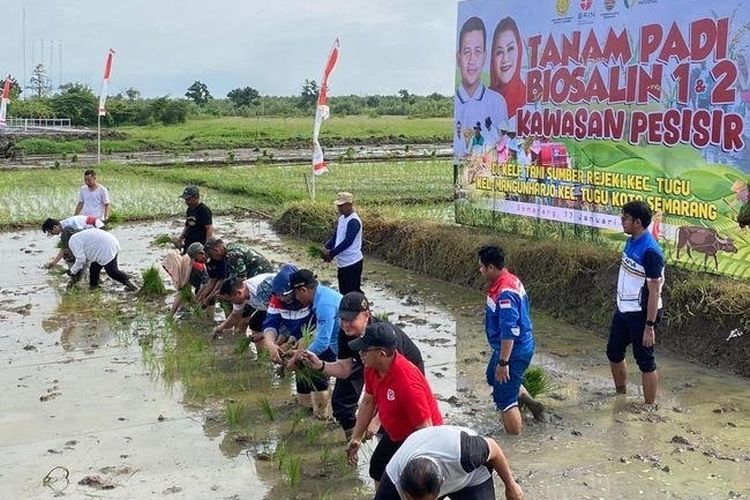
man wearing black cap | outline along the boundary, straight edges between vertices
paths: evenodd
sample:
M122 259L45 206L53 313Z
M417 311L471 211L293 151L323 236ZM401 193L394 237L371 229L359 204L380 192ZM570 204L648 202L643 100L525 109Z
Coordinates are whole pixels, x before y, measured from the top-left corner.
M381 320L371 314L369 302L363 293L351 292L343 296L338 309L338 316L341 322L338 340L338 358L336 362L330 363L321 360L312 353L306 353L303 358L309 366L337 379L332 396L332 409L334 418L338 421L348 438L350 438L356 421L356 414L364 382L363 365L359 353L349 347L348 342L361 337L369 325L387 324L394 330L396 337L396 350L404 356L424 374L423 359L418 348L401 329L389 322Z
M396 335L393 328L387 323L380 323L369 326L361 337L349 342L349 348L359 352L364 368L365 392L357 414L356 424L346 450L350 465L356 465L358 452L367 429L377 411L385 432L380 439L370 460L369 475L375 481L376 489L390 459L409 435L420 429L443 423L442 416L431 388L423 373L396 350Z
M184 199L187 206L185 228L177 240L178 245L184 254L192 243L197 242L205 244L207 239L213 237L212 214L210 208L201 202L199 187L192 185L185 188L181 196Z

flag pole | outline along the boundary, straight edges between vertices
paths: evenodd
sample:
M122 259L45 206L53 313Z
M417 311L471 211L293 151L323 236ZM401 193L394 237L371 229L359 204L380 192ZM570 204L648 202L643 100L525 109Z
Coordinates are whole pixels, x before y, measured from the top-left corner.
M97 164L101 164L101 114L98 113L97 126Z

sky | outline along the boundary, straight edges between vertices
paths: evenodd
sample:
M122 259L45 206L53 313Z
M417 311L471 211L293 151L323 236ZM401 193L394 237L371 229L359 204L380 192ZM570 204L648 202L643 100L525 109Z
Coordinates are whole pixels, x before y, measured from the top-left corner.
M457 1L453 0L210 0L5 0L0 3L0 73L16 75L23 84L22 7L26 4L26 82L35 63L43 62L49 70L53 85L58 86L62 68L62 82L79 81L99 89L106 53L111 46L116 52L110 95L134 86L146 97L166 95L180 97L194 80L204 81L214 97L222 97L233 88L251 86L268 95L298 95L305 79L318 80L334 39L338 36L342 47L338 66L330 81L331 95L361 94L394 94L404 88L415 94L452 93L454 73ZM62 66L59 62L59 42L62 42ZM50 62L50 41L54 43Z

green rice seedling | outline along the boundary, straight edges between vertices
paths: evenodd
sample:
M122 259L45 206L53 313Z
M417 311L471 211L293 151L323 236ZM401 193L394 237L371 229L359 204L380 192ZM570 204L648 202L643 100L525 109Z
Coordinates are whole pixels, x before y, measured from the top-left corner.
M166 295L166 289L162 278L159 271L155 266L152 266L142 272L143 284L140 294L145 297L158 297Z
M160 233L162 234L157 235L152 242L152 246L174 246L174 239L171 234L164 233Z
M301 457L294 455L290 455L286 461L284 467L284 471L289 482L290 486L295 487L298 483L301 476Z
M324 253L323 249L319 246L314 244L310 244L307 248L307 253L310 258L317 259L322 259L324 254Z
M325 445L320 455L320 461L321 465L325 465L329 463L331 459L332 453L330 446L326 445Z
M528 368L524 374L523 384L529 393L534 398L549 391L550 387L550 381L549 376L543 367L535 365Z
M277 445L274 452L274 457L276 461L279 472L286 462L290 452L287 445L286 441L282 440Z
M303 408L297 411L294 415L289 433L290 436L293 435L298 425L303 419L306 415L308 410Z
M387 312L382 312L378 314L375 314L375 317L380 320L385 322L389 321L389 317Z
M318 424L313 424L305 429L305 438L308 445L312 446L316 446L319 442L322 431L322 427Z
M237 402L229 401L225 407L224 412L226 420L229 425L233 427L237 426L241 421L245 411L245 407L241 404Z
M275 412L268 398L266 397L261 397L256 403L259 408L268 421L275 421Z
M250 338L246 336L242 336L238 342L238 343L234 350L234 354L238 356L243 356L249 350L251 342Z

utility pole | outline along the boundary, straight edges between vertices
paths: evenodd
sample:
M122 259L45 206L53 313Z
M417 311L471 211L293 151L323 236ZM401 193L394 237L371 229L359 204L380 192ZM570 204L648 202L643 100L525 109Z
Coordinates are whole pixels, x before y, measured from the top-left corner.
M22 7L22 57L23 89L26 89L27 83L26 53L26 7L25 2Z
M58 41L58 66L59 78L59 82L58 86L61 87L62 85L63 78L62 65L62 56L63 52L62 47L62 40Z

